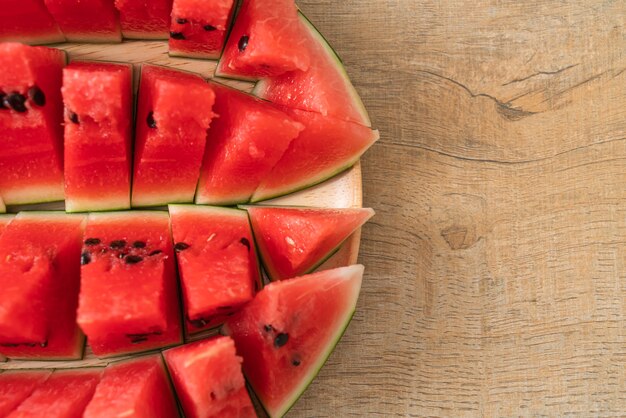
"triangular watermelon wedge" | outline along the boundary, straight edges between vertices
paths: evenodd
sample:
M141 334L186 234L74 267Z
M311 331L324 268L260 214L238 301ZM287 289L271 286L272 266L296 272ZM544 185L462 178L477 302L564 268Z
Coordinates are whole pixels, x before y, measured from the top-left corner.
M374 210L369 208L342 208L344 209L257 206L244 206L249 214L253 231L265 270L272 281L281 280L299 276L311 272L337 251L343 242L356 230L374 215Z
M251 202L256 202L291 193L322 182L344 171L356 163L359 159L379 138L379 132L359 124L323 115L319 113L298 110L280 106L281 110L287 114L291 119L304 125L304 130L290 143L288 148L274 167L265 177L252 196Z
M234 339L238 354L243 357L243 369L248 381L270 417L282 417L300 396L321 368L339 340L350 321L355 310L363 275L364 266L354 265L269 284L244 309L227 321L222 331Z
M367 126L371 126L371 122L366 110L357 92L351 83L340 59L325 39L307 18L303 14L299 13L303 36L306 41L301 47L306 49L311 61L309 68L305 71L291 71L278 76L260 80L255 86L253 94L275 103L299 109L317 112L344 120L352 121Z

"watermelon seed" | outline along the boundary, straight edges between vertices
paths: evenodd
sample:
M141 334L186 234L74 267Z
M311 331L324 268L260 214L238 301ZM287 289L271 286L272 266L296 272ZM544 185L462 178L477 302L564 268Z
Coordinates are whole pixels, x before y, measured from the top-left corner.
M131 338L131 343L134 344L142 343L143 342L148 341L148 337L146 336L139 336L141 337L137 337Z
M19 93L14 92L4 97L3 101L4 105L9 107L13 109L13 110L17 112L22 113L28 111L25 105L26 97Z
M184 24L188 23L188 20L184 18L177 18L176 21L178 24Z
M77 114L68 109L67 112L68 119L73 123L75 124L79 124L79 118Z
M179 242L175 244L174 249L177 253L178 252L188 249L190 246L190 245L183 242Z
M184 40L186 39L183 33L181 32L170 32L170 37L173 39L180 40Z
M208 24L203 27L205 31L215 31L217 28L209 24Z
M89 246L93 246L97 245L101 243L101 240L97 238L87 238L84 242L85 245Z
M7 347L18 347L19 345L20 344L8 343L2 343L4 344L0 344L0 346Z
M120 249L125 247L126 245L126 241L124 240L115 240L110 243L110 248L113 249Z
M135 248L144 248L146 247L146 243L142 241L136 241L131 245Z
M153 128L157 128L157 126L156 122L154 118L154 111L153 113L152 111L148 113L147 118L147 123L148 127Z
M152 256L157 255L163 252L160 250L155 250L151 252L150 251L149 256Z
M289 336L287 333L280 333L275 337L274 344L276 348L279 348L283 346L288 342Z
M292 361L292 365L297 367L298 366L302 363L301 362L299 359L295 358Z
M264 330L267 332L271 332L273 329L272 325L271 325L267 324L269 325L264 325Z
M250 243L248 239L244 237L242 239L241 237L240 243L247 247L249 251L250 249Z
M201 328L207 325L208 322L201 318L202 319L192 320L188 320L193 327L197 328Z
M133 255L129 255L127 256L126 256L124 260L125 260L126 264L136 264L144 260L143 259L143 258L139 256Z
M90 253L85 251L81 255L81 265L86 265L90 263L91 261L91 257Z
M247 48L249 40L249 36L247 35L243 35L240 39L238 43L238 48L240 52L242 52Z
M28 91L28 95L31 100L38 106L44 106L46 102L45 94L43 92L39 87L35 86L32 86Z
M9 108L5 105L4 100L6 96L6 94L2 92L0 92L0 109L7 109Z
M45 342L40 343L40 346L43 348L47 347L48 341L43 341Z

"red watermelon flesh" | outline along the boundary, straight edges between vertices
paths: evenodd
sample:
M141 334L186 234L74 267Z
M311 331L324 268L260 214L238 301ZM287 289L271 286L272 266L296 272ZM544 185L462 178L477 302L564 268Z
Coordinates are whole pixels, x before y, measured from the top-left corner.
M123 37L130 39L167 39L169 32L170 15L172 8L172 0L115 0L115 6L119 11L120 20Z
M311 58L311 64L308 70L288 72L276 77L261 79L254 88L254 94L260 97L276 103L299 109L317 112L343 120L350 121L370 126L371 122L358 94L352 85L341 61L323 37L311 23L300 13L300 19L304 35L305 43L304 47Z
M241 6L216 71L216 76L253 80L263 77L274 77L290 71L307 71L311 62L307 46L307 36L302 25L299 20L297 8L293 0L244 0Z
M72 418L81 417L84 410L91 399L102 374L102 369L94 368L84 368L86 369L63 370L57 370L44 382L37 387L28 398L23 401L7 418L38 418L44 416L48 418Z
M44 0L47 8L54 18L60 27L68 41L75 42L121 42L121 36L119 14L111 0Z
M5 417L23 402L39 386L51 375L52 371L48 370L14 370L10 371L5 371L0 374L0 417Z
M192 202L194 196L206 143L206 133L214 115L212 109L215 98L212 88L199 76L156 66L144 65L142 68L136 126L134 175L133 179L132 206L156 206L171 203Z
M66 108L65 117L65 207L67 212L125 209L130 208L131 144L132 92L132 65L86 62L74 62L64 69L63 96Z
M170 30L169 49L170 55L200 58L216 59L220 56L235 7L235 1L231 0L174 0Z
M180 343L181 339L179 304L173 250L170 235L169 219L167 212L151 211L95 213L89 215L83 243L81 278L81 288L78 312L78 323L88 337L89 346L99 358L149 350Z
M15 215L11 214L7 214L9 215L0 215L0 235L2 234L10 222L14 219Z
M355 265L316 273L310 275L269 284L241 311L226 322L224 331L234 339L238 355L243 356L243 369L248 381L270 417L282 417L295 402L321 368L348 325L355 310L363 274L363 266Z
M261 285L261 281L254 243L247 214L242 210L194 205L169 205L170 213L183 295L187 330L194 333L221 325L225 317L252 299L256 291Z
M263 180L252 196L251 201L255 202L287 194L319 183L347 169L356 163L360 157L379 137L379 132L366 127L362 125L322 115L318 113L303 111L282 107L280 108L293 119L306 127L295 140L291 142L289 147L270 173Z
M76 359L82 356L84 339L76 325L76 308L80 281L79 272L80 245L85 220L84 216L67 214L60 212L22 212L9 224L0 238L0 287L2 291L3 302L0 308L0 353L10 358L31 359Z
M58 25L45 6L43 0L3 0L0 9L0 42L8 41L21 42L32 44L44 44L49 43L64 42L65 38Z
M236 355L235 345L232 338L220 336L177 347L163 352L177 394L186 418L249 418L256 417L245 383L241 368L242 359Z
M195 203L224 205L248 202L255 190L279 160L294 138L304 127L270 104L247 94L212 82L216 97L215 112L221 116L213 121L209 134L196 195Z
M259 250L266 271L271 280L282 280L302 275L312 271L337 251L343 242L355 231L374 215L374 210L367 208L350 208L340 209L318 208L276 207L248 206L247 208Z
M16 43L2 43L0 47L0 67L12 71L0 71L0 129L3 134L3 145L0 151L0 189L4 202L9 205L34 203L59 200L63 200L63 141L61 85L62 71L66 57L64 51L43 47L32 47Z
M179 417L178 411L169 380L161 355L157 354L148 356L138 357L128 360L110 364L105 370L92 398L83 414L83 418L170 418Z

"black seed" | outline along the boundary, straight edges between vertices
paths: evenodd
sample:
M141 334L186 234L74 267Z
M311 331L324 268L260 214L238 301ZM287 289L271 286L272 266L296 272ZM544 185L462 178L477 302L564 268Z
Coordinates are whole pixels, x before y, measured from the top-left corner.
M8 109L8 108L4 102L6 95L4 92L0 92L0 109Z
M146 247L146 243L142 241L136 241L131 245L135 248L144 248Z
M188 23L188 20L184 18L177 18L176 21L178 24L184 24Z
M174 249L177 252L183 251L189 248L190 246L190 245L183 242L179 242L175 244Z
M81 255L81 265L86 265L90 263L91 261L91 256L89 252L83 252Z
M238 48L240 52L242 52L247 48L249 40L249 36L247 35L243 35L240 39L238 43Z
M140 337L131 338L131 343L134 344L142 343L143 342L148 341L148 337L144 336Z
M0 344L0 346L7 347L18 347L19 345L20 344L6 343L2 343L4 344Z
M247 247L249 251L250 249L250 243L248 239L244 237L245 238L241 238L240 243Z
M35 86L34 86L29 89L28 94L29 98L38 106L44 106L46 102L45 94L43 92L39 87Z
M163 252L160 250L155 250L151 252L150 251L149 256L152 256L157 255Z
M267 324L269 325L264 325L264 330L267 332L271 332L273 329L272 325L271 325Z
M288 341L289 337L287 333L280 333L275 337L274 344L276 348L279 348L285 345Z
M158 127L154 118L154 112L150 111L152 112L149 112L146 119L148 127L153 128L153 129Z
M188 320L191 325L196 328L202 328L206 326L210 321L206 321L205 319L199 318L201 319L191 320L188 319Z
M113 249L121 249L125 247L126 245L126 241L124 240L115 240L110 243L110 248Z
M31 347L31 348L36 346L38 344L34 343L29 343L25 344L26 346Z
M97 245L101 243L101 240L98 238L89 238L85 240L84 243L87 246L93 246Z
M18 92L14 92L4 97L3 102L5 106L9 107L15 111L21 113L28 111L25 105L26 97Z
M136 264L144 260L143 259L143 258L139 256L133 255L129 255L124 258L126 264Z
M205 31L215 31L217 28L211 25L208 24L203 27Z
M170 32L170 37L173 39L180 40L184 40L186 39L184 34L181 32Z
M298 366L302 363L301 362L299 359L293 359L292 361L292 365L297 367Z
M67 112L68 119L73 123L75 124L79 124L79 118L77 114L72 111L68 109Z

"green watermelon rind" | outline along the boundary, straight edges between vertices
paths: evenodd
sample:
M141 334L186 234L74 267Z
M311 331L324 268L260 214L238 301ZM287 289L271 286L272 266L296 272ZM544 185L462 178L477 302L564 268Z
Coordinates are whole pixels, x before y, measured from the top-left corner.
M322 183L346 171L356 164L364 153L379 139L379 130L372 130L372 143L360 153L353 158L346 161L345 163L334 170L323 173L285 189L274 188L276 191L266 191L262 189L263 183L259 186L250 199L249 203L256 203L276 198L312 187ZM263 193L258 193L260 189ZM348 123L355 123L353 122L345 122Z
M298 13L300 18L313 37L317 39L331 60L335 62L335 66L344 82L345 86L351 97L353 103L360 113L362 120L353 122L362 124L371 128L371 120L365 107L358 93L352 84L346 70L340 57L317 28L313 24L300 10ZM252 91L252 94L259 97L263 97L263 92L266 88L266 84L269 79L265 78L257 81ZM300 109L310 111L310 109Z
M342 246L352 234L358 230L364 224L375 214L374 210L370 208L346 208L349 209L370 209L371 214L360 226L356 228L340 242L337 246L332 249L322 257L311 267L305 271L296 275L299 276L309 274L313 272L324 263L339 251ZM267 274L270 281L274 282L289 279L287 278L279 279L275 270L266 260L258 244L257 243L258 251L263 267ZM258 207L267 208L294 209L315 209L315 208L303 206L287 206L267 205L260 206ZM247 211L247 208L254 208L254 205L239 205L238 207Z

